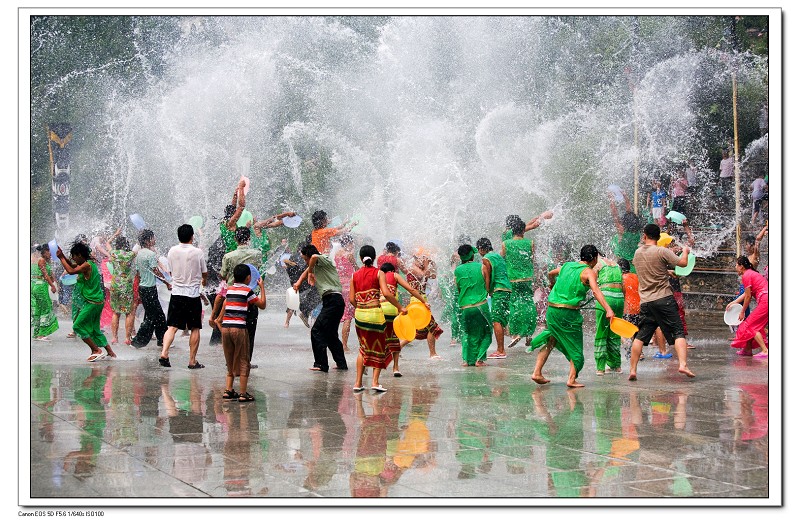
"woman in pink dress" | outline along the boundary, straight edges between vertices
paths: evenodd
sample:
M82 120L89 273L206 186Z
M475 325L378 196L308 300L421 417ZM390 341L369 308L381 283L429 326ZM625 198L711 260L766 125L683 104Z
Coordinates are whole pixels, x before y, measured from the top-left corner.
M756 271L747 256L740 256L737 260L736 271L741 277L745 290L743 295L728 305L728 307L737 302L742 302L743 307L738 319L743 322L739 324L734 341L730 344L734 348L739 348L737 354L747 356L753 355L754 341L762 351L753 357L765 358L769 355L766 343L766 327L768 323L768 281ZM745 311L749 307L750 301L754 296L757 304L754 310L745 319Z
M343 235L340 240L341 248L337 251L335 259L335 264L342 287L342 296L345 302L345 310L341 320L342 327L341 336L344 352L349 353L348 342L352 319L354 318L355 308L350 302L349 298L350 290L350 284L353 275L357 268L354 253L354 245L351 235Z

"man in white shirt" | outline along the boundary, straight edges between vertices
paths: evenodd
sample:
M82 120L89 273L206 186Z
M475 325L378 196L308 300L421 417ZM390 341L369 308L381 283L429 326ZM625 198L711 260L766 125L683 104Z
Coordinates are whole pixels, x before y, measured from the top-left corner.
M763 201L767 201L768 185L764 178L764 174L756 178L751 185L752 191L752 216L751 223L756 224L756 218L760 215Z
M172 272L172 290L167 317L167 331L164 335L163 347L159 360L160 366L170 367L169 354L169 349L178 330L190 329L189 348L189 369L199 369L205 367L196 360L202 325L202 303L200 295L201 287L205 286L207 278L207 267L203 251L192 245L194 231L192 225L184 224L179 227L177 231L180 244L171 248L167 256Z
M729 206L732 201L734 174L734 158L729 156L729 152L727 148L722 151L722 159L720 163L720 188L722 192L721 197Z

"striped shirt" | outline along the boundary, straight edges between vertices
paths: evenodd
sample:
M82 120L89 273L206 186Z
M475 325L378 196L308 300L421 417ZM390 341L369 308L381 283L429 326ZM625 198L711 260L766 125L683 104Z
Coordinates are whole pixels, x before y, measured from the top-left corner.
M248 311L248 305L255 302L258 299L253 291L247 286L241 283L236 283L228 287L226 296L222 327L242 328L246 328L246 322Z

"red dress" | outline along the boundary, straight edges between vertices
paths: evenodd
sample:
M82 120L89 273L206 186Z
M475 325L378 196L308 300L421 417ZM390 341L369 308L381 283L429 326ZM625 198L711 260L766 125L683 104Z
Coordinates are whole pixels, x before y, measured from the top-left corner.
M760 332L766 344L767 337L765 329L768 323L768 282L763 276L754 270L748 268L742 276L742 283L745 289L749 287L751 291L751 297L754 298L757 304L755 308L743 322L738 326L735 339L731 344L732 347L741 349L748 348L752 349L759 347L754 339L756 333Z

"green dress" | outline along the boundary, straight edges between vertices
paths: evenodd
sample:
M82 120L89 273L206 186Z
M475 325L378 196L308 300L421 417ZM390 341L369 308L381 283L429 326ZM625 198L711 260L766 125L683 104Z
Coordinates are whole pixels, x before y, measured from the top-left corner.
M614 369L621 367L621 360L620 349L621 341L620 336L610 330L610 322L606 315L605 309L597 302L595 307L596 325L596 332L594 344L594 352L597 371L604 371L606 367ZM622 286L622 273L620 268L617 264L610 265L599 259L597 264L602 264L597 276L597 283L607 302L616 316L621 317L624 311L624 296Z
M109 343L100 330L100 317L104 304L104 296L100 274L95 261L87 261L91 268L89 279L85 278L83 274L79 274L75 286L74 294L80 295L83 300L82 306L75 316L73 324L73 329L78 337L82 339L91 338L98 347L106 347Z
M492 334L491 317L487 300L488 295L485 286L482 271L482 263L468 262L456 267L454 274L458 290L458 302L460 309L463 329L462 342L462 358L469 365L473 365L478 361L485 361L488 348L492 341Z
M617 258L629 260L631 273L636 273L632 260L639 243L641 236L641 234L634 232L624 232L621 237L619 235L615 235L612 239L612 249Z
M555 338L555 347L564 354L566 358L574 364L577 376L584 365L582 317L579 309L563 308L548 306L546 314L546 328L532 340L531 349L546 344L550 337ZM584 300L589 287L582 282L580 278L582 272L590 267L586 264L578 262L566 262L562 267L554 285L548 297L548 303L559 304L577 307Z
M54 333L59 327L57 318L53 311L52 302L49 293L49 285L45 279L43 274L37 263L31 263L31 320L34 337L43 337ZM48 277L52 278L51 266L47 262L45 266Z
M511 283L511 296L509 306L509 331L512 336L530 336L535 332L537 315L534 300L533 283L534 267L532 250L533 240L525 238L508 240L504 242L508 277Z
M109 257L109 262L113 264L113 276L110 291L110 302L112 310L116 313L123 314L127 314L132 313L133 309L134 293L134 278L135 274L134 265L136 255L135 252L128 250L112 250Z
M260 237L256 235L252 228L251 231L251 245L252 247L261 251L262 257L261 263L258 268L263 275L268 268L267 263L269 262L268 255L271 249L271 243L266 231L262 230Z
M233 251L237 249L238 245L235 238L235 231L232 231L227 228L226 224L223 220L220 225L220 233L223 241L225 245L225 252L227 253Z

